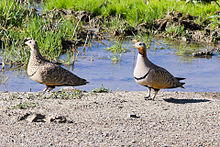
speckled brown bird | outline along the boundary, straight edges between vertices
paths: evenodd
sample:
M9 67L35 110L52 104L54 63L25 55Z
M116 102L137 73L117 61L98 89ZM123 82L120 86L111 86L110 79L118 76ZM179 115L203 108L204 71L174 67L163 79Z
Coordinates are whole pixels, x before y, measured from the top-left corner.
M77 86L84 85L88 83L86 80L79 77L75 75L69 71L54 63L49 61L42 57L42 55L40 54L38 46L36 41L34 40L29 40L24 43L27 45L31 48L31 52L29 61L27 69L27 73L30 78L35 81L39 83L47 85L44 91L50 91L54 89L56 85L57 86Z
M156 65L149 60L146 53L146 47L145 43L141 42L136 42L138 43L135 43L134 47L138 49L139 53L138 53L136 65L134 71L134 78L137 83L143 86L148 87L148 94L146 98L144 99L151 99L151 89L154 89L155 93L153 97L152 98L153 101L159 90L162 89L174 88L179 87L184 88L183 86L185 83L179 81L186 79L184 78L175 77L165 69L161 67Z

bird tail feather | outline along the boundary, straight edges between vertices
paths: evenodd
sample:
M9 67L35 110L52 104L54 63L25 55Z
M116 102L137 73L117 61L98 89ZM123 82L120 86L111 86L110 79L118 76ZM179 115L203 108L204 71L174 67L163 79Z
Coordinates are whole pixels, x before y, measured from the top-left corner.
M187 78L175 77L178 81L186 79Z
M179 83L182 85L179 87L184 88L183 85L186 83L183 82Z

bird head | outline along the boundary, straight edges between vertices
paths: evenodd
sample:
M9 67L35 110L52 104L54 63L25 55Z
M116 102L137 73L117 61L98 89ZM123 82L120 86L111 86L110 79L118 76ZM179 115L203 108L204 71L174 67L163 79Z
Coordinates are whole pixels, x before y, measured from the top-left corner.
M31 49L31 50L35 50L38 49L38 46L36 41L34 40L29 40L24 43L29 46Z
M144 42L139 42L135 43L134 47L138 49L140 54L144 56L145 58L146 54L146 46Z

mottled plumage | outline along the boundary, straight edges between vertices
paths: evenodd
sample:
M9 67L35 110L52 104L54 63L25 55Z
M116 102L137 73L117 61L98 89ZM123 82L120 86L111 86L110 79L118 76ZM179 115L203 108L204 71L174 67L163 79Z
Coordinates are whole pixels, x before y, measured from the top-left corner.
M56 87L54 86L77 86L84 85L89 82L86 81L86 80L79 77L75 75L69 71L63 68L55 63L49 61L42 57L42 56L39 51L38 46L36 41L32 40L29 40L25 42L31 49L31 53L27 69L27 73L30 78L35 81L46 85L46 88L43 90L46 91L49 89L49 91L50 91Z
M144 86L148 87L148 94L147 98L150 98L151 89L153 88L155 92L154 96L152 97L153 101L157 94L160 89L173 88L179 87L184 88L182 85L186 83L182 83L178 81L183 80L186 78L181 78L175 77L165 69L152 63L147 57L146 54L146 45L142 42L138 42L136 43L135 44L135 49L136 47L139 51L136 64L134 71L134 77L136 82L141 85Z

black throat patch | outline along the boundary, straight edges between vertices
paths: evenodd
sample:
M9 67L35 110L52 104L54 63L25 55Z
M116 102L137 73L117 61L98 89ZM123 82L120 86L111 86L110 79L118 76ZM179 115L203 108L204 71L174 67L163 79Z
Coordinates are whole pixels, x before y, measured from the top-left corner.
M143 57L144 55L144 54L140 52L138 53L141 54Z

